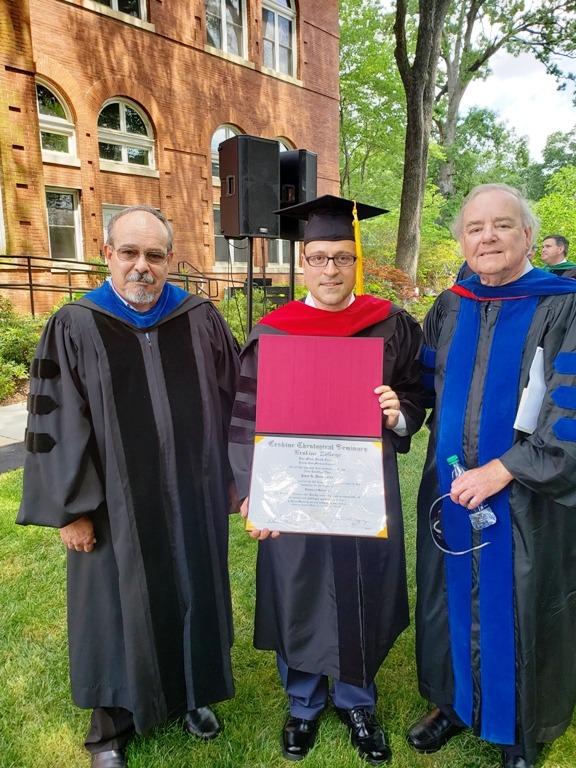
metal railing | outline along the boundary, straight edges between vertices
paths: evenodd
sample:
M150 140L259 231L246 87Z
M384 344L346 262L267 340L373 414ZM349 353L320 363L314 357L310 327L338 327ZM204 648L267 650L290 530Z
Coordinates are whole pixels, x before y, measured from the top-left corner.
M55 259L24 254L12 255L0 254L0 290L21 291L27 292L31 315L35 316L37 304L34 297L44 293L52 293L71 300L92 290L101 284L109 273L106 265L99 262L80 262L75 260ZM227 278L215 278L207 276L187 261L181 259L178 263L178 271L168 273L168 281L190 292L217 302L227 287L243 285L243 282Z

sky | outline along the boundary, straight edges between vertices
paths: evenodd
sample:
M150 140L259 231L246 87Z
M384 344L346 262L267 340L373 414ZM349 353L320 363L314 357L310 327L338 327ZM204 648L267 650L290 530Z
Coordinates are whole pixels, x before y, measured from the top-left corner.
M461 114L465 114L472 106L488 108L499 114L520 136L528 135L530 152L533 160L540 162L542 152L548 135L556 131L569 132L576 124L576 108L572 103L573 84L569 83L564 91L558 91L555 79L546 73L544 66L529 54L523 54L516 58L505 52L498 52L491 61L492 75L485 81L474 81L469 85L461 104Z

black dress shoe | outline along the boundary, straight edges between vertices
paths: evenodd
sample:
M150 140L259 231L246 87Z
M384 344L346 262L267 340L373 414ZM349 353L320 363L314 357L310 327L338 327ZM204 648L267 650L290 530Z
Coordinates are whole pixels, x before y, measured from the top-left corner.
M357 707L350 710L336 708L339 718L346 724L350 731L352 744L357 750L360 756L372 765L381 765L390 759L392 755L391 750L386 741L385 734L372 713L361 707Z
M119 750L110 750L92 754L91 761L91 768L127 768L127 763L125 759L123 751Z
M438 708L434 708L417 721L409 730L406 737L409 744L417 751L421 753L429 753L436 752L454 736L466 729L455 724Z
M512 755L502 750L502 764L503 768L533 768L533 765L526 760L523 756L517 755Z
M290 760L302 760L310 750L314 744L318 727L318 718L314 720L309 720L288 716L283 728L282 739L282 750L284 757Z
M213 711L208 707L200 707L189 711L184 718L183 724L186 731L191 734L203 740L210 740L215 738L221 732L221 727Z

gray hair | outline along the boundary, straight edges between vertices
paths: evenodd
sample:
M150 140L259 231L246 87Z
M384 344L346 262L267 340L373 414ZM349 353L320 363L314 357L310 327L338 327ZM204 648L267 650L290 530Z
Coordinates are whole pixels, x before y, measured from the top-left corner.
M140 211L149 213L157 218L164 226L167 232L168 239L167 249L169 254L172 250L173 244L173 233L172 228L167 218L157 209L144 205L135 205L123 209L114 215L109 221L107 227L107 244L113 245L112 240L113 230L116 223L119 219L126 215L136 211Z
M460 242L463 234L463 217L466 206L479 195L488 192L500 191L508 193L515 197L520 207L521 215L521 220L523 227L531 229L532 233L529 248L532 249L536 241L536 238L540 224L539 220L532 211L528 202L520 192L515 188L505 184L496 183L480 184L472 190L464 200L459 211L452 224L451 231L454 238Z

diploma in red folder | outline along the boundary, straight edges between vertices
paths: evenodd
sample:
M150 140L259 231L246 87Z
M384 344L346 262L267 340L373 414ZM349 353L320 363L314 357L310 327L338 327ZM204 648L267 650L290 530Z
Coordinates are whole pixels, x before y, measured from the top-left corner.
M383 537L387 536L382 459L382 413L374 389L383 382L384 341L380 338L261 335L259 341L258 380L256 411L256 432L247 527L284 531Z

